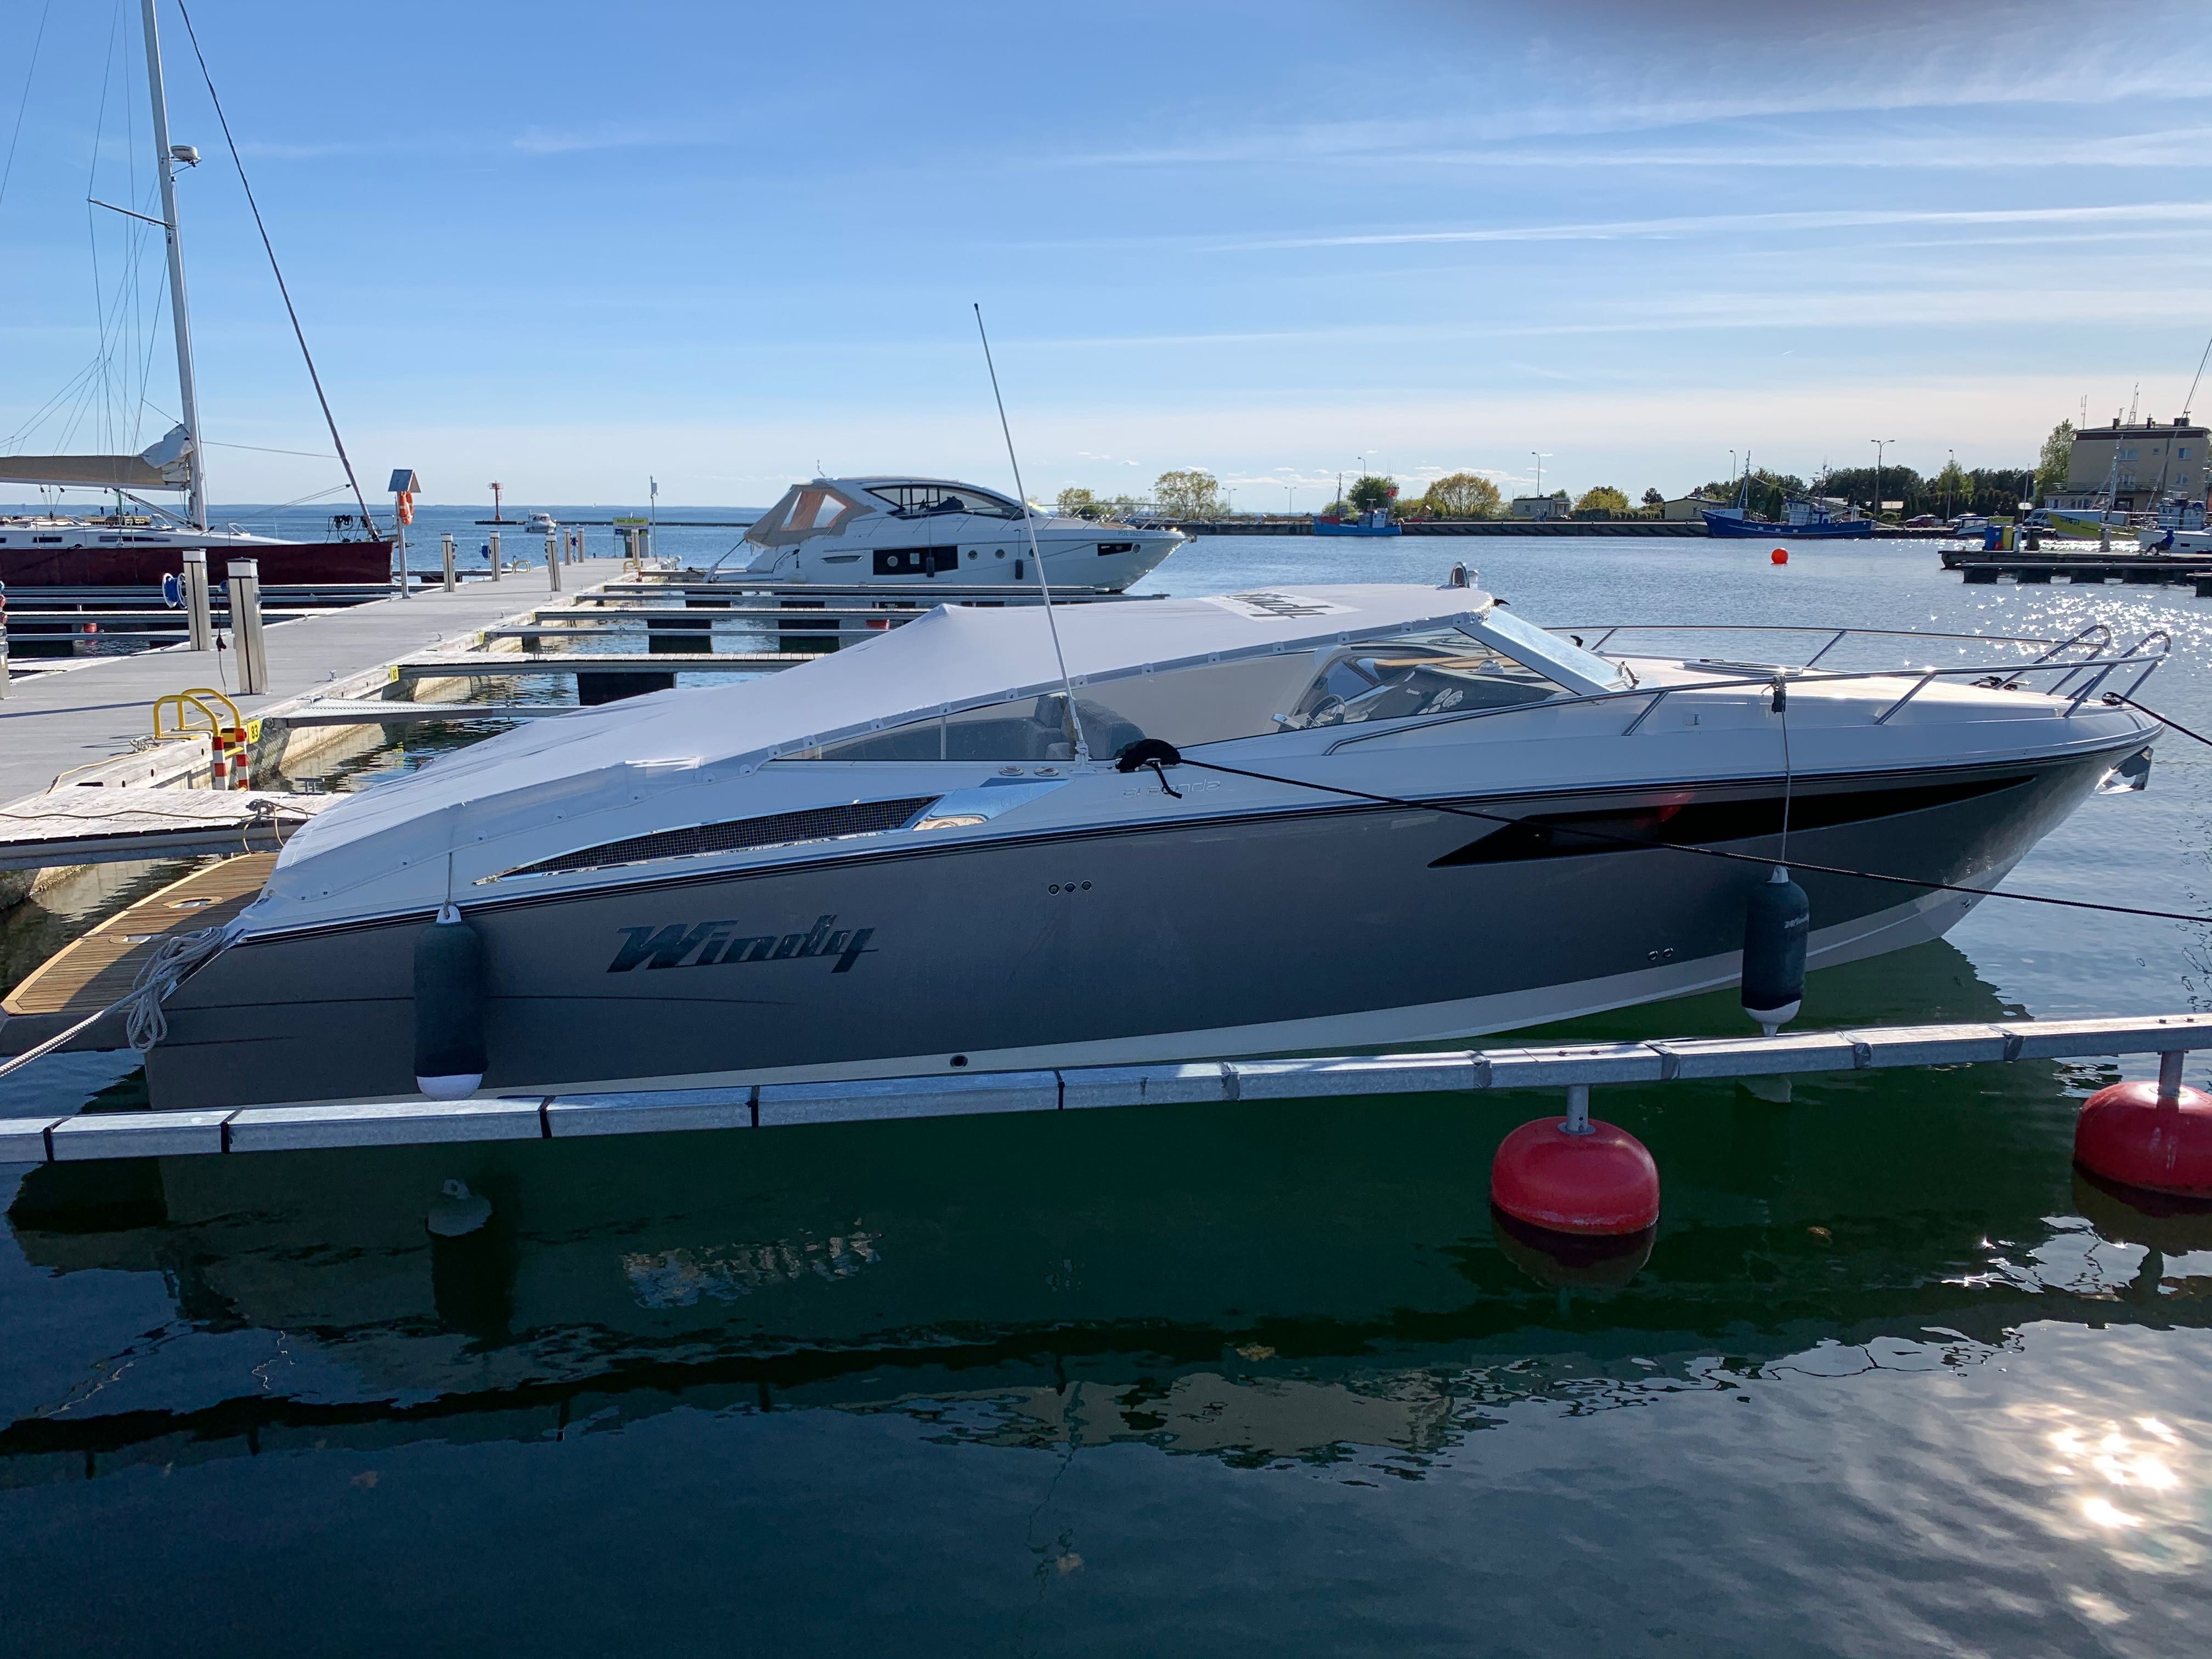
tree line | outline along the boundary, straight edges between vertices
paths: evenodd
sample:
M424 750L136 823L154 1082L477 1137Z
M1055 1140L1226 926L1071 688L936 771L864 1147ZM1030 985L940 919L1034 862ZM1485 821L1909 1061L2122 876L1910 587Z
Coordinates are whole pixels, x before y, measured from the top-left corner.
M1762 468L1733 480L1712 479L1691 492L1718 505L1742 501L1754 515L1779 519L1788 501L1814 496L1837 498L1881 517L1883 501L1904 503L1889 513L1905 519L1929 514L1947 519L1965 513L2012 514L2021 503L2065 482L2074 428L2070 420L2053 429L2034 469L1961 468L1954 461L1929 477L1902 465L1832 470L1814 482ZM1506 516L1507 505L1495 481L1478 471L1461 471L1437 478L1418 497L1404 497L1395 479L1373 474L1361 476L1322 514L1341 517L1387 507L1399 519L1493 519ZM1229 499L1217 477L1203 470L1181 469L1160 474L1147 501L1121 494L1105 497L1074 485L1060 490L1054 507L1062 514L1097 520L1152 516L1181 520L1206 520L1230 516ZM1552 493L1560 515L1587 520L1657 517L1668 499L1656 486L1644 489L1638 507L1620 488L1597 484L1571 498L1564 489Z

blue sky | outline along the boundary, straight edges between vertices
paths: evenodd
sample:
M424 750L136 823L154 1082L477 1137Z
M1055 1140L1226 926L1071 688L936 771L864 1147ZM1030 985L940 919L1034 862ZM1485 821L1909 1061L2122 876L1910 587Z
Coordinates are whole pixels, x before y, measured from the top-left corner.
M367 478L412 465L434 501L481 500L498 477L516 502L639 500L651 472L669 503L761 504L813 471L944 472L1002 483L1006 469L968 305L984 304L1033 495L1070 483L1138 493L1167 467L1206 466L1235 486L1239 507L1317 506L1361 457L1409 483L1468 467L1525 490L1541 453L1546 486L1681 489L1726 471L1730 449L1800 474L1868 461L1875 436L1909 465L2023 465L2058 418L2125 406L2176 414L2212 325L2212 125L2200 112L2212 58L2203 8L2147 0L2100 12L2040 3L1771 6L1742 0L1064 5L384 3L365 6L188 0L346 435ZM109 382L146 378L141 442L174 410L166 337L130 323L131 271L142 312L154 312L159 252L84 196L143 207L150 198L136 0L1 0L0 440L44 451L67 422L31 415L100 356L102 306L117 316ZM289 500L333 481L327 444L172 0L162 0L175 136L207 156L182 193L213 492L219 501ZM76 422L71 448L130 430L136 396L118 389Z

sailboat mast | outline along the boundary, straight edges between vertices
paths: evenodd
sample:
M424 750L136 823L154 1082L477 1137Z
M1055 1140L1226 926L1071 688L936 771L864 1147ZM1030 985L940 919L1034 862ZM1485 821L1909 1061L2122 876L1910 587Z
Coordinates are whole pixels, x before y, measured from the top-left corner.
M204 532L208 527L204 476L184 266L182 258L174 176L177 162L172 153L155 0L142 0L146 63L167 250L173 334L178 365L181 422L188 437L189 496L188 511L192 527Z

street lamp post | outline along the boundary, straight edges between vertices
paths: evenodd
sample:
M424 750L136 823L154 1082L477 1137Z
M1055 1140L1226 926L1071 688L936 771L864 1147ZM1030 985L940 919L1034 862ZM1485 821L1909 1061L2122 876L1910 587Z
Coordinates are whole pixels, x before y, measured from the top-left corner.
M1877 459L1874 506L1874 517L1878 520L1882 507L1882 490L1881 487L1883 452L1887 445L1894 443L1896 439L1869 441L1877 447Z
M1946 486L1946 507L1945 518L1948 522L1952 516L1954 480L1957 475L1954 448L1950 448L1946 450L1948 459L1945 477Z

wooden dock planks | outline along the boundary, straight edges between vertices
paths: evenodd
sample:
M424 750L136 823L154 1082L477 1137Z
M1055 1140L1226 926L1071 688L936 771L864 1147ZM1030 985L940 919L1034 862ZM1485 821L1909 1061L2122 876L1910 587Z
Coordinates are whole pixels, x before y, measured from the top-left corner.
M167 938L225 923L236 916L262 890L276 860L272 853L222 858L138 900L57 953L0 1000L0 1054L18 1054L121 998L131 990L141 964L158 945ZM94 1030L85 1034L86 1046L111 1046L115 1034Z

